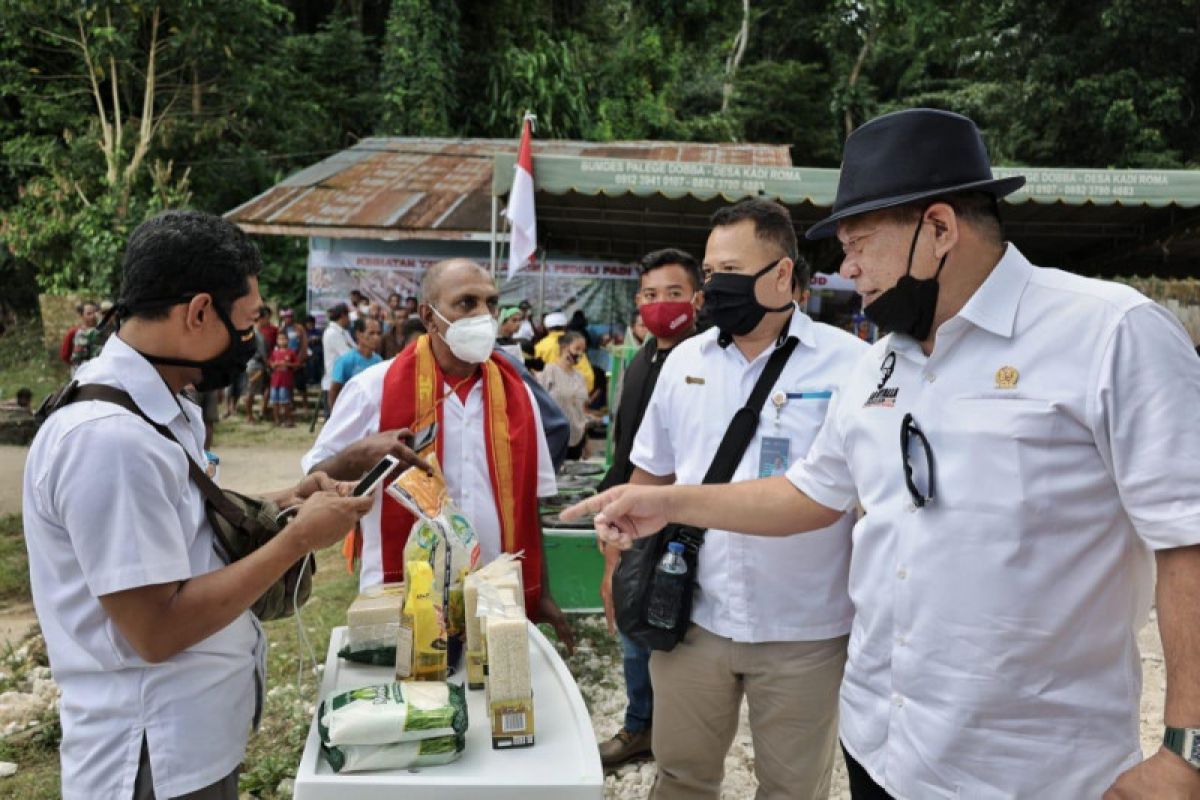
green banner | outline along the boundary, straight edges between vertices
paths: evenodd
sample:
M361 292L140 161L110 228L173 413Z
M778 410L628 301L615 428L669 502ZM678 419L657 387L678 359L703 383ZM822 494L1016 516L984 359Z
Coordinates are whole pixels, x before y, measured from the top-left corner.
M731 201L750 196L767 196L792 205L808 202L821 207L833 206L839 171L834 169L759 166L689 162L559 156L534 156L535 189L553 194L576 193L588 195L660 195L670 198L689 196L704 200L720 197ZM1007 203L1042 203L1167 206L1173 204L1183 207L1200 207L1200 171L997 167L993 171L997 178L1023 174L1027 179L1026 186L1006 199ZM497 154L494 161L493 192L497 197L507 194L512 184L515 155Z

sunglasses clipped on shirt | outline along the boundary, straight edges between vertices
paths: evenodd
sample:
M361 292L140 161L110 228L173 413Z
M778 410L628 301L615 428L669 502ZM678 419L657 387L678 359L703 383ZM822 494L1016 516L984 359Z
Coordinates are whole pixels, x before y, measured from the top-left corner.
M911 413L906 413L902 421L900 433L901 454L906 486L915 507L923 508L934 500L935 474L933 451L928 439L919 427ZM921 492L913 477L913 467L910 458L910 441L914 436L919 440L925 455L928 479L928 488L926 493Z

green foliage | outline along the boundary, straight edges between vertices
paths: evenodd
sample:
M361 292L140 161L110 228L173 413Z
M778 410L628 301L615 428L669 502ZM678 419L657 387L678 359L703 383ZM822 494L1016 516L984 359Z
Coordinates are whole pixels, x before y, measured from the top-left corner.
M28 602L30 598L29 577L21 518L19 514L0 516L0 606L13 602Z
M457 103L454 79L460 55L458 40L458 6L449 0L393 0L383 50L381 81L384 102L383 129L394 135L444 136L452 133L452 114Z
M519 129L525 111L537 112L539 133L550 138L581 138L588 127L589 111L581 66L572 46L568 41L554 39L544 32L538 30L533 32L529 45L511 46L500 54L489 73L485 109L481 121L484 130L495 135L511 135L511 131Z
M750 0L744 49L738 58L743 4L710 0L381 0L347 3L326 0L0 1L0 236L6 305L28 308L36 288L112 294L122 242L132 227L161 208L186 204L216 212L228 211L289 174L368 135L515 137L526 110L539 115L539 138L753 141L791 145L795 164L834 166L847 131L878 113L919 104L961 111L980 123L995 161L1008 164L1184 168L1200 163L1196 110L1200 105L1200 0L1090 0L1058 5L1026 0L967 0L949 4L923 0ZM266 292L297 305L303 292L303 248L267 238Z
M51 356L47 354L41 335L41 326L35 317L16 317L0 337L0 400L12 400L20 388L29 387L33 394L33 404L35 408L47 395L67 381L70 369L57 358L57 351ZM61 336L66 330L56 332Z

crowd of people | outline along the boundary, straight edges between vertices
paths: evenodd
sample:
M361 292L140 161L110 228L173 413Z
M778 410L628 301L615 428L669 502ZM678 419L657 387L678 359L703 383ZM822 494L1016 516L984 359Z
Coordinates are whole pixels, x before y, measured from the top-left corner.
M386 454L418 469L441 468L451 498L477 529L483 561L521 551L526 607L571 649L574 635L551 591L537 509L564 458L583 456L598 408L615 408L612 463L599 494L562 513L564 518L591 513L606 565L600 589L610 627L622 637L627 705L623 729L599 747L606 767L651 755L658 763L655 800L719 798L725 757L747 702L760 799L826 797L840 748L854 798L1180 798L1200 796L1200 528L1200 423L1195 410L1200 374L1190 339L1174 317L1131 289L1032 265L1003 235L997 199L1022 186L1022 177L994 179L980 133L967 117L919 108L868 121L847 139L833 214L807 231L808 238L836 236L868 317L885 336L872 345L802 313L808 275L788 209L758 197L716 211L702 258L674 248L645 254L626 344L636 346L617 397L604 398L607 349L593 346L584 313L569 305L535 320L528 304L504 308L493 276L469 259L442 260L423 274L419 295L375 304L360 292L330 309L323 330L283 309L277 328L258 291L259 255L244 233L218 216L167 211L133 232L124 255L119 334L77 365L76 380L121 391L128 404L60 397L30 450L23 494L33 596L61 694L63 796L236 798L237 768L262 701L264 637L249 605L305 553L342 541L365 587L400 579L411 514L383 494L348 497L350 485ZM205 431L197 408L177 399L186 387L263 405L285 426L316 384L329 417L299 466L307 477L270 499L299 513L269 544L230 564L217 552L189 460L204 463ZM674 626L646 627L627 568L670 538L684 550L692 599ZM1163 748L1144 758L1139 743L1140 673L1136 638L1154 593L1168 676ZM70 341L92 348L95 306ZM434 448L414 453L414 438L428 431Z

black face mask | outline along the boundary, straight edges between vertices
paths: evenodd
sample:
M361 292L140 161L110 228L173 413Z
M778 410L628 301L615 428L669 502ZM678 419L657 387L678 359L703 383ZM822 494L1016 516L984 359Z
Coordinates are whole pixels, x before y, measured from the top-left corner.
M949 254L942 257L936 273L932 278L918 279L910 276L915 249L924 220L924 209L911 242L906 272L893 287L883 292L868 306L863 309L864 315L878 326L882 333L898 333L907 335L918 341L926 341L932 329L939 291L938 278Z
M775 308L765 307L757 300L755 289L758 279L769 272L781 261L782 256L752 275L722 272L714 272L704 285L704 308L708 317L718 328L723 336L744 336L753 331L767 313L784 311L793 307L791 302Z
M228 315L214 302L212 306L228 332L230 337L230 342L226 349L213 358L203 362L191 360L159 356L139 352L146 360L153 364L199 368L202 374L200 380L193 384L198 392L208 392L230 385L245 369L247 364L257 351L253 326L239 330L234 327Z

